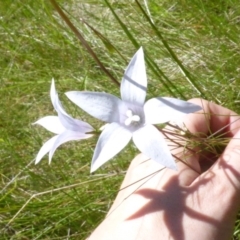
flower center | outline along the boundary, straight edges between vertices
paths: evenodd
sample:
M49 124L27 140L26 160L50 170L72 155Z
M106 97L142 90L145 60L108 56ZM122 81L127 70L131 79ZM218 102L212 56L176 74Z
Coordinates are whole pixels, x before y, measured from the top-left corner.
M127 110L126 114L127 118L124 123L125 123L126 126L128 126L133 123L133 124L135 123L139 123L140 121L140 116L136 115L133 114L131 110Z

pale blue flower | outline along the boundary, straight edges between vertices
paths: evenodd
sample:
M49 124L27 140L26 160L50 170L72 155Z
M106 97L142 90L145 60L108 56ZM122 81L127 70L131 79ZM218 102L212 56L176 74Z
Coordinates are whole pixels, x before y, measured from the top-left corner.
M73 140L77 140L86 139L92 136L92 134L86 134L94 130L92 126L85 122L73 118L66 113L62 106L55 88L54 80L52 80L50 95L52 103L58 115L59 116L47 116L40 119L33 124L38 124L57 135L53 137L44 143L36 157L35 164L39 163L43 156L49 152L49 164L56 149L62 144L69 141Z
M152 98L145 103L147 84L147 79L144 61L143 49L140 48L129 63L122 80L120 90L122 99L108 93L81 91L77 91L67 92L66 94L69 99L85 111L94 117L111 124L106 126L100 136L96 146L91 166L91 172L95 171L99 167L113 157L125 147L131 139L140 151L148 157L164 166L172 169L176 169L176 165L165 140L160 131L152 124L158 124L170 121L177 120L185 114L194 112L200 110L201 107L188 102L172 98L164 97Z

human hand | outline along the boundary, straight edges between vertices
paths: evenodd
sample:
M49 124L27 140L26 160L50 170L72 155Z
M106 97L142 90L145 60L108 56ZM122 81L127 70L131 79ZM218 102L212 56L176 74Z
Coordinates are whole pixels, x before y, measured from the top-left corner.
M214 163L210 168L206 170L206 161L197 154L187 153L185 148L179 148L173 152L180 159L184 159L187 163L187 165L179 161L177 163L178 171L174 171L170 169L165 169L158 171L163 168L157 163L148 159L142 155L137 156L132 162L129 168L122 185L117 197L106 218L92 234L88 240L164 240L168 239L181 240L213 240L230 239L233 230L235 218L240 206L240 117L235 113L221 106L199 99L194 99L190 101L203 107L203 114L190 114L185 116L184 123L190 132L207 134L216 132L224 127L221 133L225 133L224 137L232 138L220 157ZM227 124L228 128L224 128Z

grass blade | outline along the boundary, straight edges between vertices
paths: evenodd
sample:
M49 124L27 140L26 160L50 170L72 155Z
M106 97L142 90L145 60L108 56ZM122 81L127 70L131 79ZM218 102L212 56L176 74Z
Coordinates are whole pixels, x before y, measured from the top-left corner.
M152 20L150 19L148 15L142 7L138 0L135 0L136 3L143 14L149 23L156 34L162 42L164 46L167 50L172 58L178 65L181 71L186 78L187 80L198 93L201 97L206 98L206 97L202 90L201 89L192 77L191 75L186 68L185 68L180 60L177 56L164 38L161 33L158 29L154 24Z
M161 82L163 85L172 96L176 96L174 92L171 90L174 89L183 99L184 97L182 94L176 87L164 74L159 68L155 62L151 59L147 53L145 53L145 59L147 63L148 63L151 70L159 77ZM126 26L121 20L116 13L109 2L106 0L104 0L107 5L111 11L115 18L118 22L126 34L127 36L135 47L137 50L140 46L140 45L131 33Z
M56 10L65 22L74 33L79 40L82 44L87 50L99 66L110 78L117 86L120 86L119 82L114 78L112 74L108 71L99 59L96 54L85 39L82 35L66 15L59 6L55 0L50 0L50 1Z

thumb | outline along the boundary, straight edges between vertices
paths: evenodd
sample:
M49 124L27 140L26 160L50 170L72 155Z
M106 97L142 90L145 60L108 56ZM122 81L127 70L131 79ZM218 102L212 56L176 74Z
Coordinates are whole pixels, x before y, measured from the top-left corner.
M215 164L206 172L206 176L208 173L214 174L215 181L216 180L215 184L219 184L221 185L220 189L224 192L230 194L231 197L240 200L240 130L239 130L230 141L223 153Z
M236 214L239 209L240 199L240 129L230 141L223 153L211 168L199 176L191 185L191 189L197 189L197 201L199 201L199 197L204 196L205 201L208 207L205 209L209 209L209 204L210 204L212 210L213 216L216 215L218 219L222 219L227 222L234 221ZM218 211L218 215L217 216L215 211L217 207ZM219 211L219 206L221 206L221 211ZM211 204L215 202L218 204ZM207 206L204 205L202 200L202 205Z
M229 143L225 149L223 153L215 163L209 170L205 172L194 182L192 186L196 188L197 198L199 202L199 197L204 196L201 203L203 207L202 206L203 211L204 209L211 213L212 217L216 217L220 222L224 223L223 228L226 234L228 230L230 232L233 230L228 228L234 225L237 213L239 209L240 201L240 130L238 130ZM221 211L219 208L220 205Z

